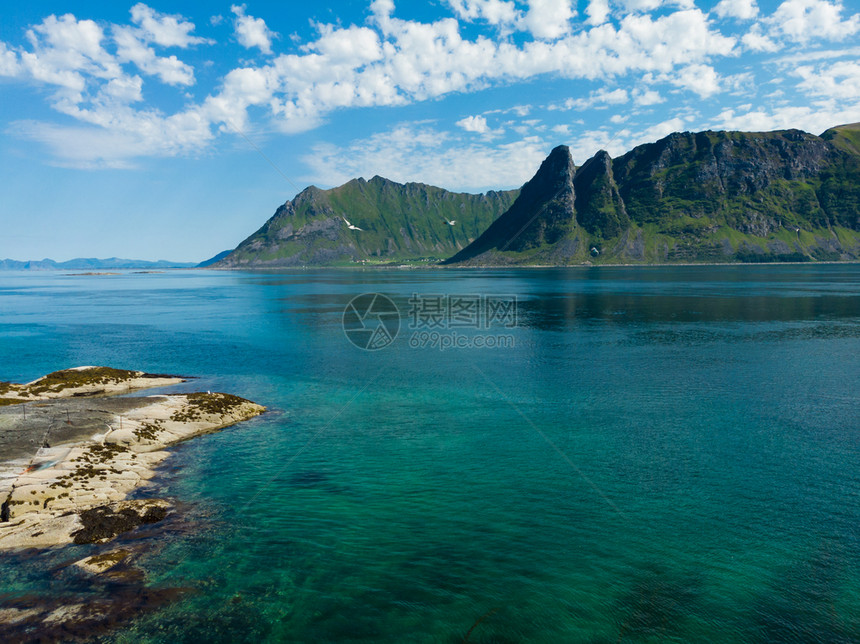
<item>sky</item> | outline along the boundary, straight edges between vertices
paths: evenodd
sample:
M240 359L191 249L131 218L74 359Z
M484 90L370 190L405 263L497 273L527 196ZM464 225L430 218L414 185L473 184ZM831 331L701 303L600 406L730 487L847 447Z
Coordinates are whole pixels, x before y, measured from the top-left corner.
M134 2L28 0L2 3L0 22L0 258L26 259L96 257L200 261L236 245L266 222L278 206L310 184L328 189L358 176L422 182L466 193L518 187L530 178L553 147L568 144L578 165L603 148L615 156L676 131L801 129L817 134L835 125L860 121L860 2L832 0L346 0L337 2L249 1L244 4L182 0Z

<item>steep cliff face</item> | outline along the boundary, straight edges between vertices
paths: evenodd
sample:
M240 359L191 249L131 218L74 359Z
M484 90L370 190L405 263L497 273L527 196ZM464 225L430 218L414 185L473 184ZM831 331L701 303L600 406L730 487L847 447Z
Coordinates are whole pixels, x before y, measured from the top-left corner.
M575 196L574 185L575 167L567 146L559 146L552 151L533 178L523 186L518 197L510 209L501 216L473 243L450 259L450 263L466 261L482 254L504 252L522 253L545 246L557 244L575 231L576 223L573 215Z
M587 232L596 237L614 237L630 226L630 219L615 180L611 158L607 152L600 151L581 167L574 178L577 197L575 207L577 219Z
M426 258L439 259L449 256L468 245L513 203L518 191L492 191L482 194L455 193L419 183L401 184L379 177L368 180L356 179L329 191L311 186L280 207L264 226L244 241L228 256L215 265L221 268L267 266L334 265L361 262L379 262Z
M860 153L860 127L844 125L817 136L795 130L761 133L726 132L674 133L654 143L642 145L614 160L602 150L575 171L569 191L558 193L565 182L551 179L561 148L555 149L515 203L484 236L449 260L453 263L487 264L608 262L629 261L795 261L852 259L860 257ZM557 200L559 193L574 198Z
M613 167L628 212L637 223L658 222L679 216L720 218L720 222L741 230L760 215L772 218L771 227L776 225L781 216L800 216L817 226L825 226L829 223L827 214L815 201L815 188L823 169L838 161L841 153L821 138L795 130L782 132L753 134L730 132L710 132L673 134L656 143L640 146L616 160ZM753 222L752 234L765 234L770 231Z

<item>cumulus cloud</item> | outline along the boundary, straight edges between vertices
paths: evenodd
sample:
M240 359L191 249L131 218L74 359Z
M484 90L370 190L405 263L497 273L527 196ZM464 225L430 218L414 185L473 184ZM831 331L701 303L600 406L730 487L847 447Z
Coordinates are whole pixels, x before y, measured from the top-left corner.
M573 8L571 0L528 0L528 11L522 19L522 24L534 37L542 39L556 39L570 32L570 20L577 13Z
M0 76L15 77L21 72L21 67L19 63L17 54L13 51L8 49L7 45L4 42L0 41Z
M795 128L818 134L831 125L856 121L859 105L855 103L845 108L832 101L821 101L811 105L795 106L781 106L771 109L761 107L747 111L723 110L711 124L716 129L727 129L749 131L766 131Z
M231 5L231 11L235 14L234 24L235 34L238 41L241 45L249 49L256 47L266 54L272 54L271 48L272 40L277 34L269 30L263 19L250 16L245 14L245 5Z
M680 117L674 117L647 128L631 141L632 145L637 145L658 140L674 132L683 131L685 128L685 121Z
M819 67L803 66L797 68L795 74L804 80L797 86L812 96L836 99L850 99L860 106L860 63L852 61L841 61L833 64Z
M707 98L721 91L721 80L719 75L714 68L708 65L699 64L687 66L668 78L671 83L686 90L694 92L702 98Z
M193 112L186 112L166 117L154 111L135 111L128 108L117 108L109 114L102 110L81 110L71 115L90 125L68 126L35 121L19 121L12 124L8 132L16 136L40 142L49 148L57 160L56 165L88 169L95 168L130 168L135 166L132 159L143 156L171 156L197 150L213 138L206 123Z
M316 146L303 159L312 171L302 180L322 185L338 185L357 176L371 177L378 174L399 182L418 181L456 190L484 190L486 186L503 187L518 187L528 180L553 146L538 137L528 137L493 147L465 142L450 133L437 130L426 124L401 124L391 129L345 145L323 144Z
M824 0L788 0L780 5L772 16L766 21L771 27L774 34L783 36L791 40L803 43L815 39L842 40L860 31L860 15L856 14L843 20L842 13L844 8L841 3Z
M749 29L751 30L742 37L742 44L748 49L758 52L767 52L771 53L779 50L780 46L775 40L764 34L760 24L755 24Z
M634 103L638 106L644 107L659 104L665 102L665 100L658 91L649 89L648 90L638 89L634 92Z
M534 38L518 43L505 38L493 39L483 35L464 39L458 21L447 17L431 22L397 19L392 0L375 0L369 5L373 15L366 26L318 25L318 37L300 46L298 52L276 56L263 65L241 67L228 72L217 89L198 105L188 107L207 127L230 131L248 126L248 109L258 107L281 131L294 132L316 127L331 111L353 107L399 105L444 96L453 92L475 91L497 83L510 83L550 74L573 79L607 80L637 72L669 72L677 67L703 63L712 56L734 56L736 41L713 30L706 15L696 8L657 15L627 15L616 26L609 23L571 34L570 19L575 14L571 0L531 0L523 12L503 0L463 0L451 4L457 14L499 25L515 21L518 29L528 29ZM143 77L154 77L166 84L187 88L195 82L193 67L173 55L160 56L155 47L188 47L208 42L193 34L195 25L181 16L161 14L141 3L131 8L131 25L111 25L107 36L99 24L70 16L50 17L30 31L31 51L1 51L5 74L28 75L62 90L63 96L54 102L57 109L89 123L111 102L139 102L145 89L122 66L132 64ZM272 34L262 20L247 15L243 6L233 5L237 38L246 46L270 53ZM627 98L623 90L609 90L594 96L595 105ZM99 94L98 87L114 80L118 81ZM116 48L113 56L105 48L106 40ZM154 112L140 119L151 125ZM116 123L104 118L106 128ZM198 134L192 140L206 140Z
M487 134L490 130L486 118L482 116L468 116L456 122L456 125L468 132L473 132L481 134Z
M276 36L262 19L247 15L243 4L231 6L236 41L269 55L263 62L237 64L227 69L205 97L167 114L145 103L150 82L184 89L196 83L194 67L162 48L186 49L212 42L194 33L195 25L183 16L159 13L141 2L133 6L128 25L79 20L70 14L49 17L27 31L25 44L15 47L0 42L0 75L38 81L53 91L53 108L81 122L81 128L28 125L24 130L65 158L83 163L117 165L134 156L184 154L208 145L219 132L233 132L253 126L252 118L263 118L283 133L314 129L335 111L352 108L402 105L543 78L588 81L591 91L554 106L559 109L592 110L631 102L638 109L666 101L658 89L680 94L675 86L702 99L755 86L752 78L719 74L719 60L738 56L742 50L772 52L789 47L804 56L804 45L815 40L845 41L860 30L860 17L848 14L838 0L786 0L769 16L761 16L755 0L722 0L707 14L688 0L596 0L583 3L585 15L578 21L573 0L446 0L451 15L428 22L398 18L393 0L369 1L370 17L362 24L316 24L316 34L284 54L272 54L272 41ZM809 98L840 103L824 107L835 114L851 101L857 84L853 64L816 66L814 57L785 68L784 78L796 77L796 88ZM491 130L485 113L460 119L456 135L441 133L449 144L474 155L471 146L500 136L500 130ZM521 132L519 143L546 135L554 124L533 120L502 124L510 134ZM616 146L685 122L677 111L656 129L590 140ZM755 20L742 38L726 35L715 17ZM92 145L93 152L71 152L73 145L100 128L99 142L117 138L113 154L107 145ZM755 109L722 116L726 122L743 117L754 123ZM382 142L371 137L363 141L382 150ZM412 133L425 134L429 129L411 127ZM465 30L461 20L475 23Z
M448 4L459 18L470 21L483 20L492 25L511 28L520 18L521 14L514 2L505 0L448 0Z
M577 98L568 98L562 104L549 106L549 109L577 110L581 111L593 108L604 108L609 106L622 104L627 102L629 98L627 90L620 88L612 90L603 87L602 89L592 92L587 97Z
M179 15L162 14L142 3L138 3L131 8L132 22L140 27L141 31L145 34L147 40L165 47L176 47L185 48L197 44L213 44L211 40L191 35L195 28L194 24Z
M759 9L755 0L722 0L713 8L716 15L722 18L730 17L740 20L752 20L758 15Z
M587 25L600 25L607 21L610 14L609 0L589 0L588 4L586 8L586 13L588 17L586 21Z
M517 45L506 40L496 41L480 36L471 41L463 38L456 20L444 19L429 23L400 20L384 13L385 21L378 34L368 28L325 27L317 41L306 44L304 54L280 55L261 71L279 79L271 85L280 89L271 102L276 117L313 123L332 110L351 106L396 105L438 97L457 91L475 91L495 82L513 82L545 74L555 74L570 78L606 79L638 71L669 71L680 65L700 63L712 56L734 56L736 41L712 30L705 14L694 8L657 17L638 15L625 17L617 27L609 24L549 41L537 40ZM360 37L366 42L360 46L352 44Z
M208 124L194 106L168 116L151 107L140 109L131 106L144 101L143 78L127 68L131 65L144 75L156 77L165 84L186 87L194 83L193 69L175 56L159 56L151 45L183 48L209 41L193 35L194 25L181 17L161 14L142 4L136 4L131 11L131 25L102 25L91 20L79 20L73 15L49 16L26 32L29 48L12 51L4 43L0 49L0 74L29 78L53 88L53 108L79 121L83 125L71 126L20 120L9 129L10 133L40 142L47 146L61 163L78 167L129 167L129 157L152 155L159 156L181 154L204 146L213 138Z
M175 55L164 57L157 56L155 50L140 39L140 34L135 30L125 27L115 27L114 32L114 39L117 49L117 59L121 62L132 62L145 74L157 76L166 84L182 86L189 86L194 84L194 73L191 67L178 59Z

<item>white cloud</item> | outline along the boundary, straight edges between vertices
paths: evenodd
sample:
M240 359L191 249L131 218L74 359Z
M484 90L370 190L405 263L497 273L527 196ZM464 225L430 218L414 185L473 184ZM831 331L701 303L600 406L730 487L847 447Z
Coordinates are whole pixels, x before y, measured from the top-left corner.
M631 147L644 143L652 142L660 139L672 133L685 130L685 123L683 119L679 117L675 117L647 128L631 141Z
M665 100L660 94L660 93L654 90L644 90L638 89L634 94L634 103L638 106L644 107L663 103Z
M145 74L157 76L165 83L172 85L189 86L194 84L194 73L191 67L179 60L176 56L162 57L157 56L154 49L146 45L139 37L140 33L136 30L126 27L115 27L113 35L117 48L117 57L120 62L132 62Z
M522 19L523 27L529 31L534 37L542 39L556 39L570 32L570 20L576 13L572 6L571 0L528 0L528 11Z
M698 94L700 98L707 98L722 91L720 75L709 65L698 64L685 67L675 74L671 75L668 79L672 84L692 92Z
M600 25L606 22L610 14L609 0L589 0L586 10L588 17L585 24L592 25Z
M319 25L320 35L318 39L304 47L305 51L317 52L327 60L339 64L349 64L353 66L359 66L379 60L383 57L382 44L376 31L366 27L351 26L347 28L337 29L330 25Z
M543 132L547 129L540 119L526 119L519 122L512 121L505 124L509 125L513 131L524 137L536 132Z
M191 111L165 117L155 112L134 111L126 107L116 107L109 113L104 110L82 110L71 115L92 125L66 126L34 121L20 121L12 124L8 132L13 135L37 141L47 146L58 160L58 165L80 168L134 168L133 158L144 156L172 156L200 149L212 139L208 126L195 112Z
M503 0L448 0L449 5L460 19L472 21L482 19L491 25L508 27L515 24L521 16L514 2Z
M201 111L208 121L215 123L223 123L227 125L224 131L232 132L236 130L243 131L247 128L247 110L250 106L266 104L272 99L274 78L271 70L251 68L238 68L228 73L222 84L221 90L218 94L208 97L205 101Z
M44 143L63 164L78 167L128 167L135 156L171 156L199 149L212 140L210 125L194 106L168 116L151 107L136 109L129 106L144 101L142 77L127 71L123 65L130 63L142 72L170 85L187 86L194 83L193 69L174 56L159 57L149 43L182 48L205 41L191 34L195 26L177 16L164 16L142 4L132 7L132 21L139 26L111 25L106 28L91 20L78 20L73 15L49 16L26 32L30 48L8 58L6 45L2 46L3 73L11 71L20 77L27 77L54 88L53 109L77 120L81 126L59 125L28 120L14 123L9 133Z
M856 14L843 20L842 16L843 6L838 2L831 3L825 0L788 0L780 5L775 12L767 21L771 26L774 33L802 43L815 39L841 40L860 31L860 15Z
M393 0L373 0L370 4L370 10L377 20L383 20L389 17L394 12L394 4Z
M714 12L721 18L729 17L741 20L752 20L758 15L759 9L755 0L721 0L714 8Z
M465 30L457 20L443 17L432 22L399 19L392 0L375 0L369 4L372 14L364 25L319 24L312 40L297 43L292 53L274 56L257 65L246 63L227 72L206 98L168 115L144 103L149 83L157 81L180 88L195 83L195 69L175 56L160 56L159 47L188 47L212 41L193 35L195 25L181 16L161 14L141 3L132 8L130 25L109 25L71 16L50 16L27 32L28 45L11 48L0 42L0 75L36 80L52 88L54 109L79 121L83 127L71 128L29 123L23 130L71 163L120 166L136 156L184 154L203 148L218 133L253 127L252 118L266 118L282 132L300 132L316 127L334 111L346 108L401 105L546 77L589 81L594 92L565 102L562 108L584 110L632 103L640 108L666 101L651 85L666 82L707 99L724 90L755 93L752 76L718 74L720 59L740 55L739 40L715 27L713 15L752 20L758 10L754 0L721 0L710 15L694 7L691 0L614 0L595 0L583 5L588 18L573 25L574 5L570 0L448 0L453 16L480 23ZM843 5L826 0L785 0L771 17L760 18L741 39L746 50L775 51L796 42L798 71L777 60L786 79L797 74L797 88L809 97L831 102L822 107L828 115L845 112L857 89L856 62L819 67L813 63L822 50L804 51L802 45L815 37L842 41L860 30L860 16L846 16ZM477 139L463 132L480 133L482 143L502 132L491 128L485 112L459 120L456 134L438 133L448 144L477 158ZM232 6L237 41L271 54L273 34L262 19L247 16L243 6ZM614 148L686 123L675 108L670 119L639 134L595 134L578 148L584 152L591 143ZM569 126L531 120L503 124L508 131L522 133L518 145L541 145L549 130L568 136ZM756 108L722 113L720 119L756 122ZM93 136L92 152L71 149L88 136ZM388 152L381 139L370 137L364 141ZM407 130L424 136L431 129L411 126ZM520 106L517 115L527 116L529 106ZM429 168L436 176L447 177L440 168ZM112 153L105 142L116 140ZM514 38L506 32L527 31ZM432 149L427 142L415 149Z
M484 116L468 116L456 122L456 125L468 132L473 132L483 134L489 133L490 129Z
M593 108L605 108L611 105L617 105L625 103L629 100L628 92L624 89L619 88L612 90L605 88L591 92L588 97L582 98L568 98L560 105L553 105L549 106L550 111L559 109L568 110L574 109L581 111Z
M860 105L860 63L849 61L841 61L826 67L815 68L811 66L803 66L796 69L795 74L803 79L798 88L807 92L812 96L839 99L848 99Z
M527 13L516 18L524 24L541 16L546 20L530 23L536 39L518 43L506 38L494 40L484 36L465 39L456 20L442 19L428 23L396 19L391 0L375 0L371 5L373 16L367 26L318 25L318 37L299 48L299 53L277 56L263 66L237 68L225 75L220 87L198 105L190 107L209 128L227 125L227 130L248 126L248 109L255 106L285 133L315 128L332 110L363 106L400 105L466 91L475 91L497 83L509 84L546 74L599 81L642 71L668 72L679 65L698 64L714 56L734 55L735 40L713 31L705 14L698 10L678 11L655 17L645 15L625 16L617 26L607 24L575 33L567 33L573 10L570 1L534 0ZM160 14L140 3L132 9L133 26L111 25L116 54L112 56L105 49L103 28L91 21L76 21L72 15L49 19L31 30L32 51L13 52L3 51L3 67L8 73L23 74L61 88L54 107L89 123L112 101L140 102L143 90L120 65L132 62L141 73L178 87L194 84L194 69L174 56L159 57L151 45L188 46L204 41L193 34L194 25L181 17ZM236 22L249 25L244 44L271 51L271 34L261 20L245 15L243 7L233 6ZM504 4L462 2L459 10L476 12L486 20L507 21L511 14ZM605 90L604 104L627 97L625 91ZM98 87L115 79L119 81L100 94Z
M625 11L630 12L649 12L667 6L674 5L684 9L691 9L695 7L693 0L618 0L618 4L622 6Z
M571 154L575 162L581 165L596 154L600 150L605 150L612 156L618 156L627 151L626 141L630 134L629 130L623 129L613 133L611 129L602 128L597 130L587 130L576 134L572 139L570 146Z
M846 107L827 100L808 105L798 106L781 106L771 110L760 108L738 114L732 109L721 111L711 126L715 128L748 131L768 131L795 128L817 134L834 125L856 121L860 105L860 101L856 101Z
M16 52L9 50L4 42L0 41L0 76L14 77L20 73L21 69Z
M781 65L788 65L793 67L799 64L808 63L814 61L839 58L860 58L860 47L850 47L839 49L818 50L810 51L808 50L793 54L781 56L773 61Z
M760 52L767 52L771 53L780 50L780 45L768 36L763 33L760 25L757 23L752 25L749 32L742 37L742 42L749 50Z
M526 0L527 6L523 12L517 8L516 3L508 0L446 0L459 19L469 21L482 20L498 28L504 33L516 30L529 32L535 39L556 39L570 32L570 20L577 14L570 0ZM599 0L605 2L609 0Z
M197 44L210 44L214 42L208 39L190 35L195 28L194 24L179 15L162 14L139 2L131 8L132 22L138 25L146 36L146 40L150 41L165 47L176 47L185 48Z
M528 137L493 147L464 142L450 133L438 131L427 125L415 124L401 124L387 131L341 146L322 144L315 147L303 159L312 172L302 180L323 185L339 185L354 177L380 175L398 182L418 181L455 190L485 190L487 185L499 188L520 186L531 177L552 146L538 137Z
M235 15L234 24L235 34L239 43L246 48L250 49L256 47L266 54L272 54L271 48L272 39L278 35L269 30L263 19L250 16L245 14L245 5L232 5L231 10Z

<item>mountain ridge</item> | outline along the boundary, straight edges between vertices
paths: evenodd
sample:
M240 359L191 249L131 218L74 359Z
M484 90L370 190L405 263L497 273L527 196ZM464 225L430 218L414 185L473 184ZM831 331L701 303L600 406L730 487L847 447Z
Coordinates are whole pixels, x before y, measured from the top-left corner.
M173 262L165 260L132 260L113 257L104 259L94 258L76 258L61 262L50 259L21 261L9 259L0 259L0 270L89 270L112 269L156 269L179 268L193 268L198 266L198 262Z
M643 144L614 159L601 150L577 169L567 151L567 169L574 172L573 179L550 182L546 165L550 158L564 158L565 146L556 147L527 186L537 181L548 185L542 199L528 203L519 198L497 221L520 220L527 230L543 226L566 230L557 240L523 246L514 236L499 234L503 227L498 222L473 243L444 262L450 265L503 265L603 263L812 261L819 260L843 261L860 258L860 153L860 126L850 125L828 129L821 137L795 130L754 133L713 131L673 133L653 143ZM554 191L573 192L560 214L552 203Z
M214 264L214 268L278 267L396 262L406 260L436 262L463 248L480 235L495 218L509 207L518 191L490 191L478 194L458 193L418 182L398 183L377 175L368 180L357 178L327 191L311 185L282 205L264 225L238 245L232 253Z

